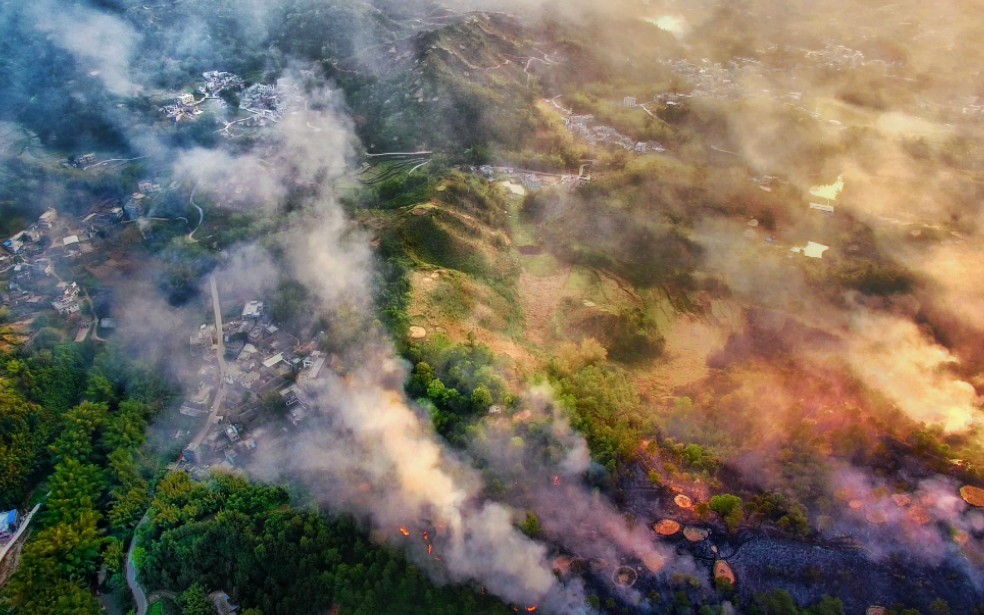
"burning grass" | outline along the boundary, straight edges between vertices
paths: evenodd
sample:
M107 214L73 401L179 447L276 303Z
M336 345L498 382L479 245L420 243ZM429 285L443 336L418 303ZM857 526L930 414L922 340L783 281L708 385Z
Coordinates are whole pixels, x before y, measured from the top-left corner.
M689 510L693 508L694 504L691 498L683 494L679 494L674 497L674 503L680 508L685 510Z
M659 535L665 537L673 536L681 531L681 524L675 520L669 519L663 519L654 524L654 531Z

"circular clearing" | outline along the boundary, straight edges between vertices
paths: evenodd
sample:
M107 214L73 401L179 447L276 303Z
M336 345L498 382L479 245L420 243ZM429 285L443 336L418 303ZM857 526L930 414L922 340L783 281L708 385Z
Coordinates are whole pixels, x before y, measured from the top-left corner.
M679 494L674 497L674 503L679 507L683 509L691 509L693 506L693 502L691 498L683 494Z
M653 526L655 532L661 536L672 536L681 531L681 524L675 520L669 519L662 519Z
M880 606L876 605L871 605L873 606L868 607L866 611L866 615L886 615L887 611L885 607Z
M425 328L418 326L411 326L409 329L409 334L412 339L422 339L427 336L427 332Z
M966 485L960 488L960 494L963 500L969 504L976 507L984 507L984 489L968 485Z
M690 526L684 528L683 533L686 539L691 542L700 542L708 538L710 532L706 529Z
M634 568L627 566L619 566L613 573L612 580L615 585L628 588L632 587L638 579L638 574Z

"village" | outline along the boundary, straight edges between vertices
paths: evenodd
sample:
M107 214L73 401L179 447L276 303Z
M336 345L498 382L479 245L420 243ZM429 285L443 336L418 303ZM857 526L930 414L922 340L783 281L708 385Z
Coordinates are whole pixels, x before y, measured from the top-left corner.
M75 341L81 343L92 334L95 339L112 332L116 326L114 319L108 314L101 318L95 312L92 299L78 281L63 279L57 271L69 270L97 255L92 240L109 229L122 225L125 215L122 207L101 204L82 219L74 219L49 209L33 224L3 242L3 252L0 256L0 279L3 283L0 295L0 306L6 310L10 322L30 322L44 314L53 312L70 319L76 328Z
M247 85L243 78L233 73L215 70L203 72L201 81L194 87L194 91L181 93L158 109L164 117L177 123L192 121L205 114L211 104L214 110L226 116L220 120L223 126L217 132L226 137L233 137L232 127L246 128L261 127L280 122L301 99L300 92L290 83L265 84L259 83Z
M225 321L217 284L213 276L212 284L213 323L203 324L189 335L188 355L197 363L198 382L179 408L180 414L193 418L207 417L171 468L186 471L197 477L206 475L210 468L234 469L245 465L255 450L273 430L286 430L297 427L311 414L312 402L303 387L339 366L339 358L316 349L313 340L305 343L276 325L263 302L251 299L235 309L236 317ZM177 439L191 437L190 431L179 430L173 435Z

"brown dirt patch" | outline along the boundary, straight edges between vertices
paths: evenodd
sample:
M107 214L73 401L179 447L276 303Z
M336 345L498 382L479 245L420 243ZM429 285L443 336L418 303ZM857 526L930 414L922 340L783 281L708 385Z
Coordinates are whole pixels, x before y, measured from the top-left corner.
M709 530L704 529L691 526L684 528L683 532L686 539L691 542L700 542L708 538L709 534Z
M664 332L665 346L662 356L636 370L636 385L641 392L653 398L664 397L676 389L702 380L708 376L709 372L707 361L716 352L723 348L733 331L731 323L723 323L713 318L699 318L690 314L680 314Z
M550 336L550 325L553 317L564 298L566 285L572 269L568 266L560 273L555 275L542 277L533 275L525 271L520 274L518 288L527 326L526 333L530 341L539 344L544 343Z

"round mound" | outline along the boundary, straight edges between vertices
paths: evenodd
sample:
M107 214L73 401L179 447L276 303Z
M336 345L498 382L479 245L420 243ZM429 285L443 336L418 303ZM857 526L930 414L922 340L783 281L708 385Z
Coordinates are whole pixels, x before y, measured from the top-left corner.
M737 581L735 575L729 564L723 560L716 560L714 567L714 579L726 579L733 584Z
M412 339L422 339L426 337L427 333L426 329L422 327L418 326L410 326L409 329L409 334Z
M699 542L708 538L710 532L706 529L689 526L684 528L683 532L686 539L691 542Z
M681 531L681 524L675 520L669 519L662 519L653 526L656 533L662 536L672 536Z
M683 509L691 509L693 506L693 502L691 498L683 494L679 494L674 497L674 503L679 507Z
M866 611L866 615L886 615L887 611L884 607L876 605L871 605Z
M632 587L638 579L638 574L634 568L627 566L620 566L613 572L612 579L613 583L621 587Z
M984 507L984 489L968 485L966 485L960 488L960 494L963 500L969 504L976 507Z

